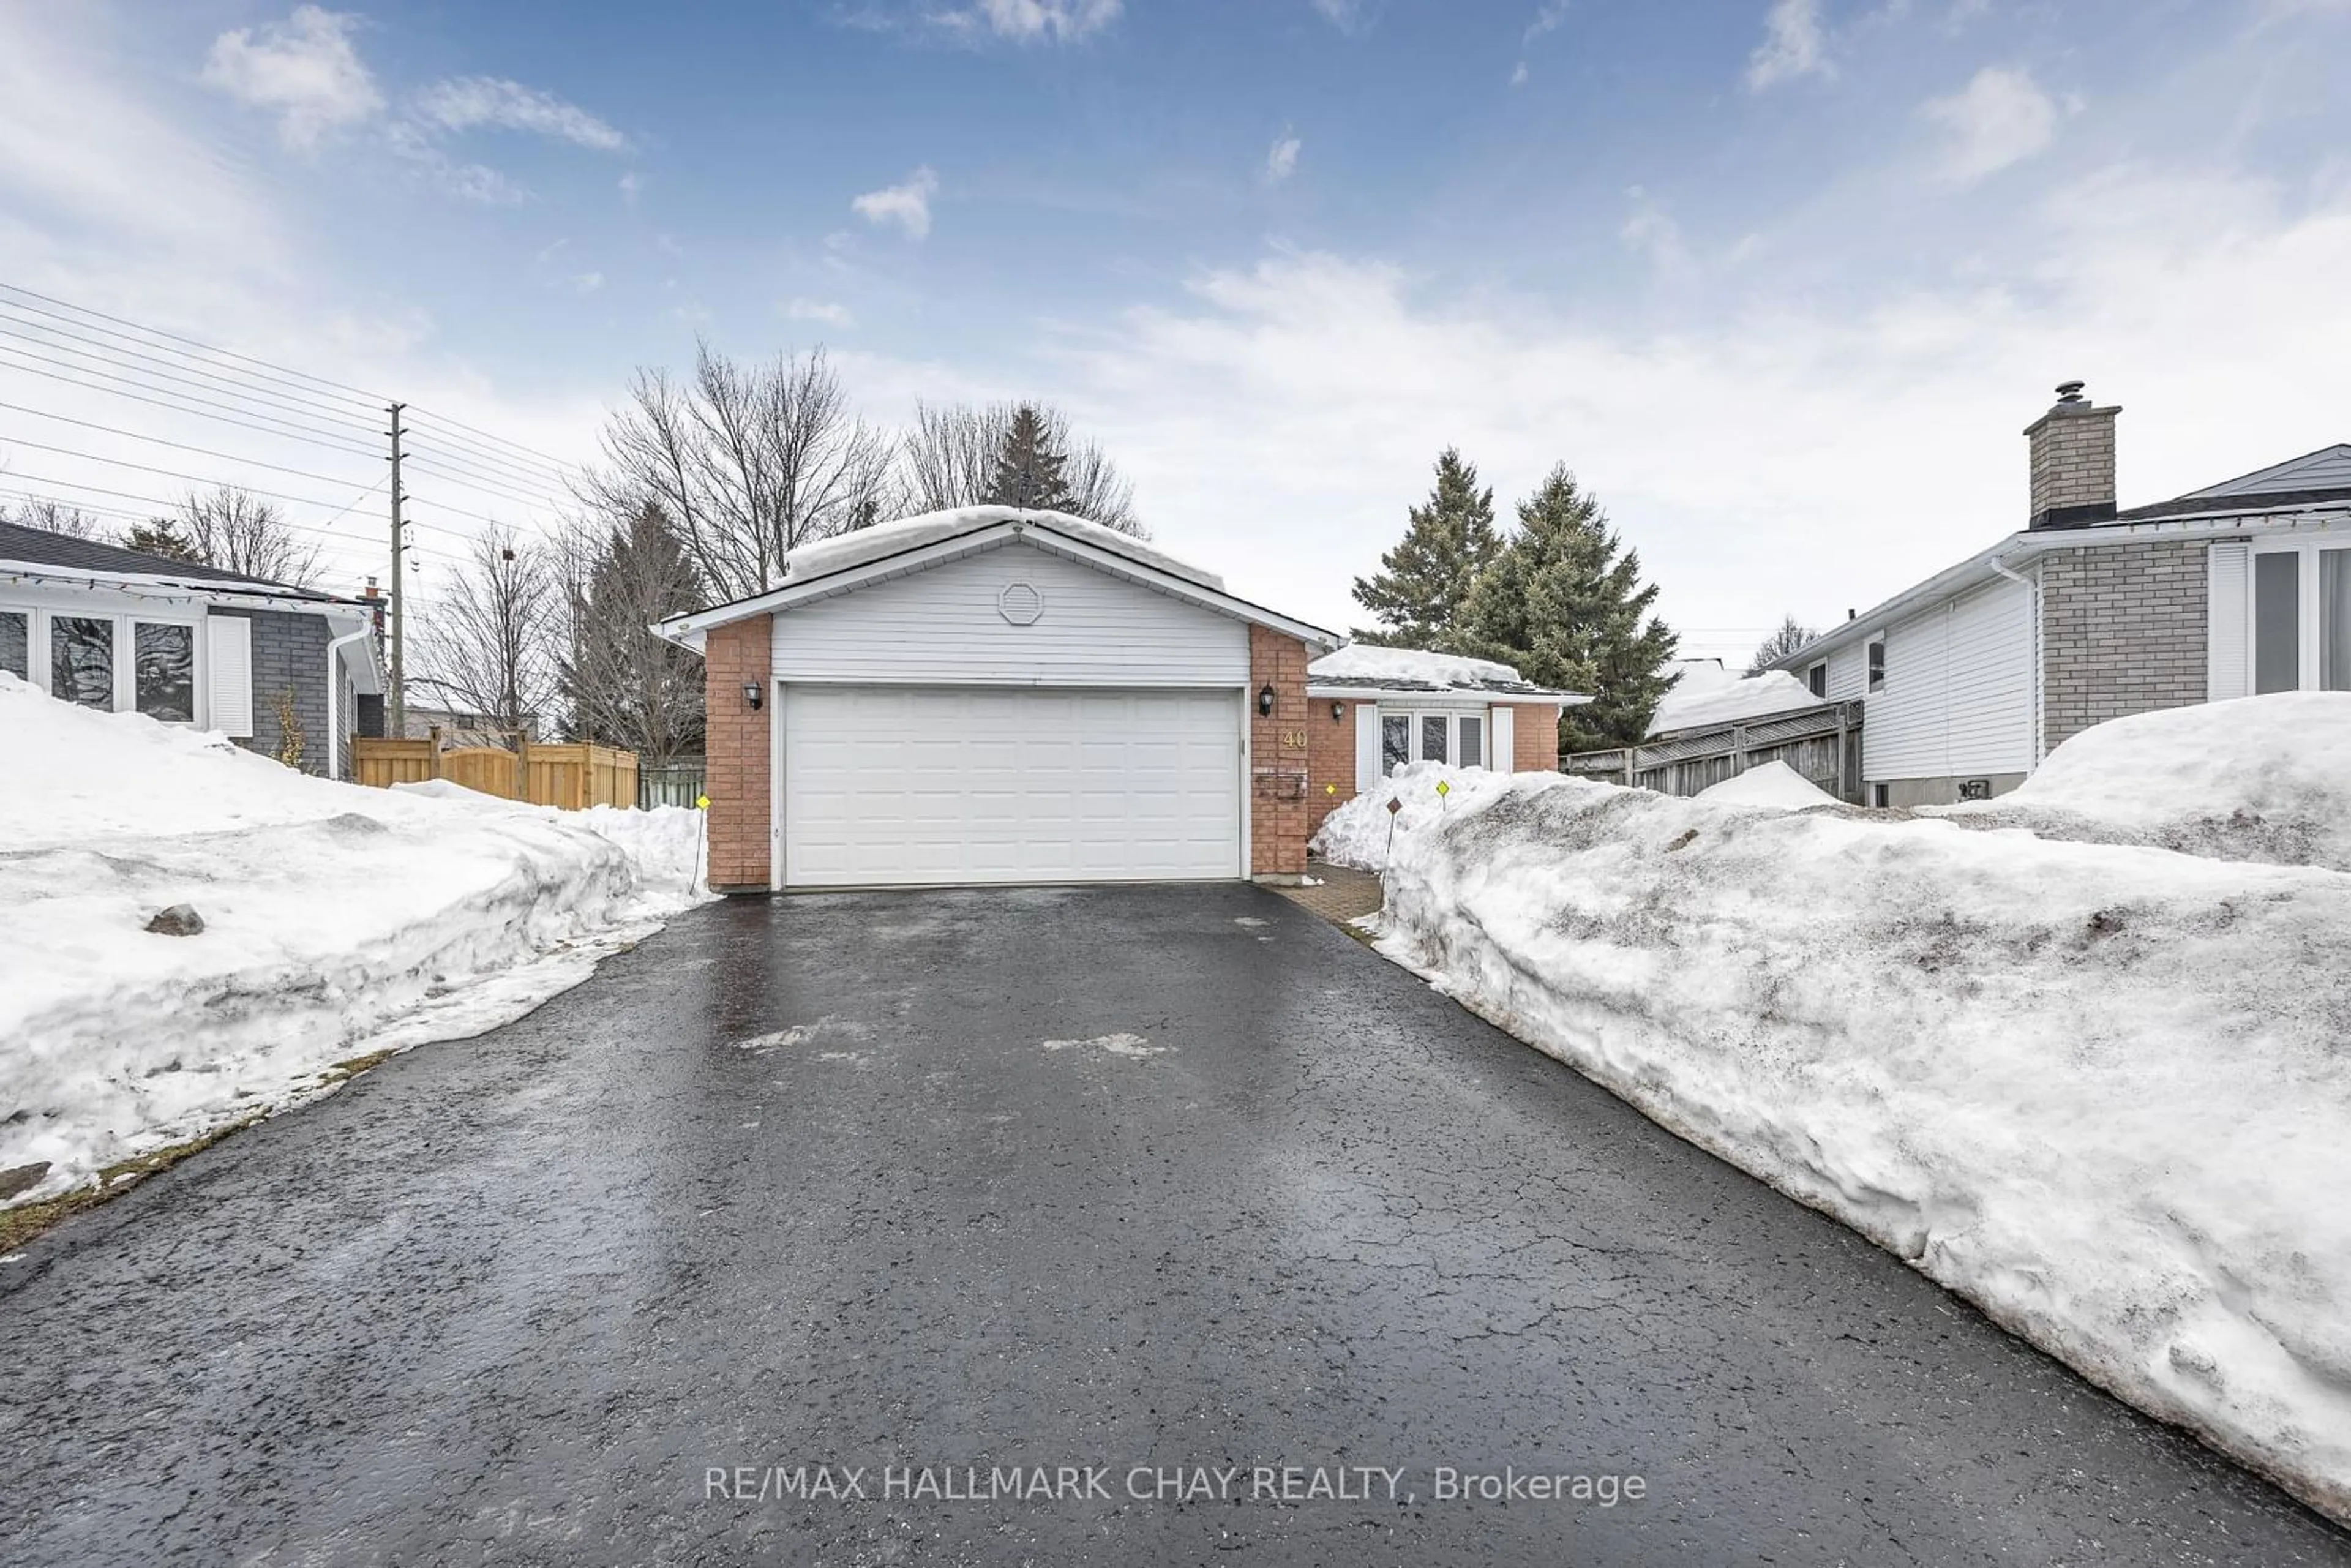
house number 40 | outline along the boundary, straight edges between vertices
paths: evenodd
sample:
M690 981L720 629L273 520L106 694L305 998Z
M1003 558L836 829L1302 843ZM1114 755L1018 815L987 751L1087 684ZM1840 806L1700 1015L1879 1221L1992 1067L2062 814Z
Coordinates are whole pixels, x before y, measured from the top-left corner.
M1308 737L1306 732L1301 729L1281 731L1280 737L1280 744L1283 749L1304 750L1308 746Z

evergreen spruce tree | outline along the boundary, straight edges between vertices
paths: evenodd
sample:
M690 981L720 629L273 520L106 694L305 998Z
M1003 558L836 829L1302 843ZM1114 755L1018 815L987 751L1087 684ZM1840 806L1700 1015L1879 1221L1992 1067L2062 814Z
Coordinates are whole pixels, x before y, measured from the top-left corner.
M998 461L987 497L988 503L1038 510L1068 510L1073 499L1063 474L1065 455L1054 448L1036 407L1024 403L1016 410Z
M183 562L203 564L203 556L196 545L180 531L171 518L157 517L131 527L122 537L122 548Z
M1383 556L1380 573L1355 580L1353 596L1382 623L1378 629L1353 633L1363 643L1452 652L1465 651L1463 616L1474 581L1501 547L1494 526L1491 486L1479 489L1476 468L1449 446L1436 463L1436 485L1426 504L1410 509L1405 538Z
M1520 527L1478 580L1466 615L1467 652L1512 664L1527 679L1543 686L1593 695L1593 704L1564 709L1561 723L1562 747L1570 751L1635 744L1643 737L1655 707L1671 680L1663 668L1677 645L1677 636L1649 612L1659 589L1642 582L1637 551L1624 550L1593 497L1583 492L1562 464L1518 508Z
M651 632L652 622L705 606L701 578L661 507L650 503L592 545L584 577L570 589L570 648L557 668L559 688L569 708L571 737L633 750L647 763L659 764L702 749L704 742L704 678L700 659Z

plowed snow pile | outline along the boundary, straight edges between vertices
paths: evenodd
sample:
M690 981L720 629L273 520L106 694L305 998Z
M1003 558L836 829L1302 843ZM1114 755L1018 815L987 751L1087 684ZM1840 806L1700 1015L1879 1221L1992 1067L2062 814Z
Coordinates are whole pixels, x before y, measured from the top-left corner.
M1545 775L1475 776L1437 810L1408 800L1387 871L1383 949L1504 1028L1584 1071L1674 1129L1857 1228L2134 1404L2195 1429L2335 1515L2351 1520L2351 892L2339 848L2351 838L2350 695L2301 694L2152 716L2091 730L2053 753L2031 790L1991 805L2065 832L2063 839L1833 805L1801 810L1680 799ZM1343 807L1322 835L1332 859L1385 832L1384 790ZM2252 852L2266 844L2309 863L2267 864Z
M696 901L697 821L687 810L555 812L437 785L387 791L308 778L202 733L63 705L9 675L0 676L0 1173L46 1162L49 1168L9 1202L31 1201L86 1183L102 1166L331 1088L331 1064L374 1051L475 1034L522 1014L589 974L597 959ZM144 929L159 910L189 904L205 928L184 937Z

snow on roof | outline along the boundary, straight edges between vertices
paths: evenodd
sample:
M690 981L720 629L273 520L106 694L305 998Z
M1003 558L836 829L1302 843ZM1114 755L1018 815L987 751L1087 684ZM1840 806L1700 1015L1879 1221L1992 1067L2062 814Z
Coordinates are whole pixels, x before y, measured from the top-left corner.
M0 569L19 570L28 574L102 579L113 582L171 587L208 593L248 592L258 595L331 600L337 596L295 585L248 576L198 562L189 562L0 520Z
M1497 685L1526 685L1516 667L1497 662L1415 649L1357 643L1347 644L1310 663L1308 669L1310 682L1330 681L1437 688L1489 689Z
M1223 578L1153 548L1140 539L1073 515L999 506L981 506L925 513L837 536L800 547L786 555L784 582L789 585L842 571L883 558L935 544L1006 522L1021 522L1111 552L1219 592L1224 591Z
M1741 677L1723 669L1717 660L1681 661L1681 675L1658 705L1647 733L1652 737L1714 725L1735 723L1819 706L1824 699L1813 694L1804 682L1782 670Z

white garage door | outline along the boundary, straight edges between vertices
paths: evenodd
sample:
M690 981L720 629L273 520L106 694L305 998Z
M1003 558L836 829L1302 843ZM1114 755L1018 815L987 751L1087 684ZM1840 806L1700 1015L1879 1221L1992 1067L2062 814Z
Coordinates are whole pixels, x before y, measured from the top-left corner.
M1209 879L1240 875L1241 694L1235 692L820 686L787 686L781 704L784 883L792 886Z

